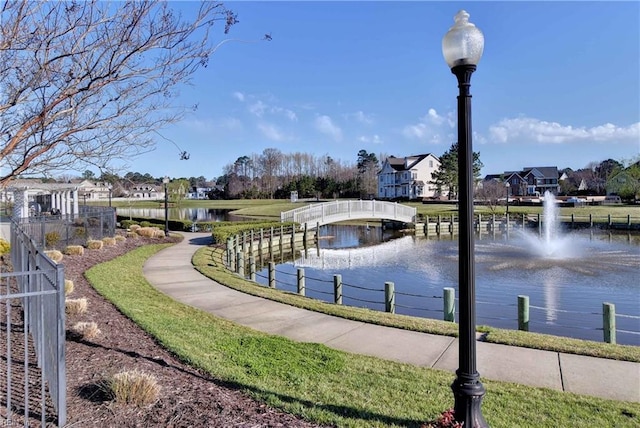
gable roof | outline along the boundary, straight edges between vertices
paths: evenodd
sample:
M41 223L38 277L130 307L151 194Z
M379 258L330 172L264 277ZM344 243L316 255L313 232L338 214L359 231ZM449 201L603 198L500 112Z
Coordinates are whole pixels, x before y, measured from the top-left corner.
M397 171L404 171L409 170L422 161L426 158L430 156L439 161L438 157L429 152L425 154L413 155L402 158L397 158L393 156L389 156L386 160L393 169Z

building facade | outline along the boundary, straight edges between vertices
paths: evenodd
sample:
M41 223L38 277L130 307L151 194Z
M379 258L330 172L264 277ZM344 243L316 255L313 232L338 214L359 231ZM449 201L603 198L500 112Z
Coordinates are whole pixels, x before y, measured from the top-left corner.
M432 178L432 173L438 170L440 166L440 160L431 153L397 158L392 156L386 159L383 164L381 169L378 173L378 190L377 197L380 199L396 199L419 200L426 198L431 198L439 196L435 185L431 184Z

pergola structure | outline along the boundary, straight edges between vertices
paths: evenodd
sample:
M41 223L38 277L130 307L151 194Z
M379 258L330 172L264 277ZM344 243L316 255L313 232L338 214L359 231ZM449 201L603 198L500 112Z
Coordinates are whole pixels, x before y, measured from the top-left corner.
M8 186L7 191L12 193L14 205L13 208L13 217L17 219L24 218L47 212L64 215L79 214L78 190L78 186L73 184L61 183L35 183L31 185L20 185Z

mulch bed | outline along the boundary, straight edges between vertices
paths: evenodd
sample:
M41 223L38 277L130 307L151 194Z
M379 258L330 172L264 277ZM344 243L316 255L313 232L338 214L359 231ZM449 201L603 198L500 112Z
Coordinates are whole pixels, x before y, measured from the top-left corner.
M319 426L267 406L249 397L244 393L212 377L181 362L97 293L89 284L83 274L90 267L117 257L141 245L160 240L128 239L113 246L106 246L101 250L86 250L83 256L64 256L65 278L73 281L75 288L70 298L85 297L88 301L88 311L83 315L67 316L67 329L79 321L95 321L102 333L93 339L79 339L68 333L66 347L67 391L67 425L77 427L298 427L315 427ZM150 407L140 407L116 403L99 388L105 378L119 371L137 369L154 375L161 387L160 399Z

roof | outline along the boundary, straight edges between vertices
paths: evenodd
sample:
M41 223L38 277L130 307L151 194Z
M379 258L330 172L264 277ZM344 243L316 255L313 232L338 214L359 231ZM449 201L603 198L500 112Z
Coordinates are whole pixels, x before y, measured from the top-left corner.
M426 158L431 156L437 160L439 160L437 156L436 156L431 153L427 153L425 154L413 155L402 158L398 158L393 156L388 157L386 160L393 169L397 171L402 171L409 170Z

